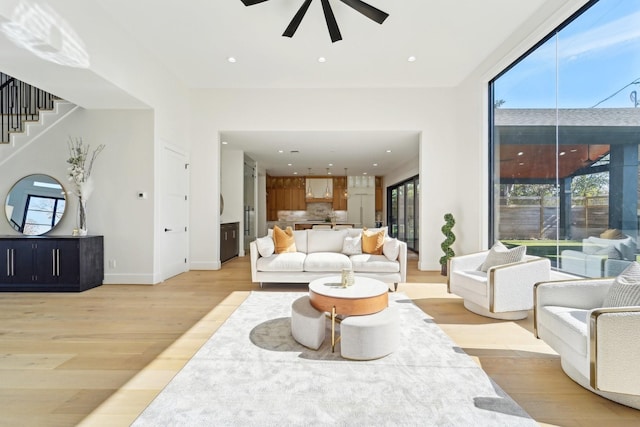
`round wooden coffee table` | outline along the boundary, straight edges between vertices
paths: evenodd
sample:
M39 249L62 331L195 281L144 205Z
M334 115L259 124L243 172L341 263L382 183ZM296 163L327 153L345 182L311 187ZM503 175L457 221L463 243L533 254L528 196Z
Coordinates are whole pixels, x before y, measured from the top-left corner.
M347 316L352 315L366 315L376 313L388 307L388 285L381 281L365 277L356 276L353 285L345 288L341 286L341 276L330 276L317 279L309 283L309 299L312 306L317 310L330 313L331 319L332 351L334 351L336 342L335 335L335 324L337 315Z

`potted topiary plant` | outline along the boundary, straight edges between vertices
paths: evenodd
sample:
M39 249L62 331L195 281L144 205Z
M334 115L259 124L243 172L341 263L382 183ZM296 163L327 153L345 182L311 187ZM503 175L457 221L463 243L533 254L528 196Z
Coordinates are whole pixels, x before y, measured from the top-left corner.
M445 224L442 226L441 230L445 237L445 240L441 244L441 249L443 250L444 254L439 261L441 265L441 273L444 277L447 275L447 265L449 259L455 256L455 253L451 247L454 242L456 237L452 231L452 229L455 224L455 220L451 212L444 215Z

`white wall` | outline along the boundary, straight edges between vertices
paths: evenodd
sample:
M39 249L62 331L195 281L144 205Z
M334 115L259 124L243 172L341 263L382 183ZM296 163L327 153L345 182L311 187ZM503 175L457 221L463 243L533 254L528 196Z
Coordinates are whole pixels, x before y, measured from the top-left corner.
M154 234L153 230L154 218L153 143L153 115L151 111L137 110L91 110L78 109L61 122L33 142L0 168L0 194L7 194L14 182L26 175L34 173L48 174L59 180L68 192L74 190L69 181L66 161L69 157L68 142L69 137L80 137L93 148L102 143L106 146L94 164L92 175L96 187L87 204L87 213L89 234L104 235L105 260L116 260L116 267L112 268L105 262L105 283L153 283ZM71 195L63 219L51 234L56 235L69 235L76 226L77 198ZM3 219L0 223L0 234L16 234ZM138 200L135 193L143 189L149 193L149 199Z
M345 130L364 131L405 130L422 132L420 157L428 156L420 172L424 190L421 195L421 205L430 207L421 211L421 229L420 268L425 269L438 269L440 220L445 212L463 210L467 201L456 196L455 171L446 165L458 164L456 145L456 112L454 108L455 89L430 89L314 90L212 90L192 91L192 128L204 131L194 139L193 147L191 248L192 266L214 266L219 258L219 250L210 243L218 238L217 223L209 219L216 213L217 201L207 195L219 193L215 170L219 163L218 131L283 130Z

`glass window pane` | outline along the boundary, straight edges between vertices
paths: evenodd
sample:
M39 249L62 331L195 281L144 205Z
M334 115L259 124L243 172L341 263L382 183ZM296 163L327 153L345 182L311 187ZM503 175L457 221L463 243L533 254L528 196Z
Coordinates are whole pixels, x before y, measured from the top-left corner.
M491 215L493 238L514 245L528 245L527 253L549 257L555 267L576 275L595 277L614 275L636 258L639 216L638 195L638 146L640 142L640 31L640 0L600 0L560 29L492 82L493 105L491 158L494 195ZM603 251L599 256L589 258L589 251Z

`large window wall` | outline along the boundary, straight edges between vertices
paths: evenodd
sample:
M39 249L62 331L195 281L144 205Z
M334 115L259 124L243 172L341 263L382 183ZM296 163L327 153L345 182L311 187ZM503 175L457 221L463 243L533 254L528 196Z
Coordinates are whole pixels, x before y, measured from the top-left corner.
M638 203L638 151L640 140L640 0L601 0L590 2L576 14L490 82L491 114L490 134L491 196L490 242L498 240L511 245L528 245L527 253L549 257L556 268L575 274L592 277L616 275L636 258L640 207Z

